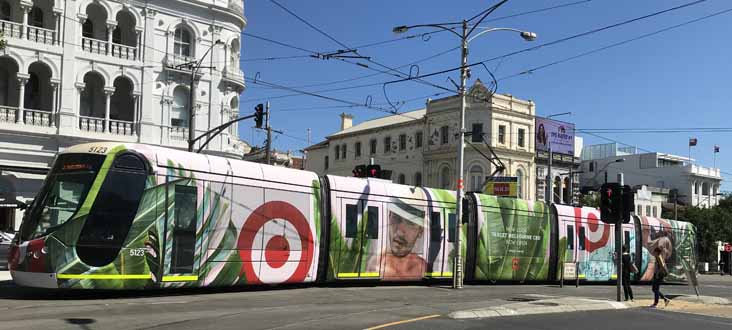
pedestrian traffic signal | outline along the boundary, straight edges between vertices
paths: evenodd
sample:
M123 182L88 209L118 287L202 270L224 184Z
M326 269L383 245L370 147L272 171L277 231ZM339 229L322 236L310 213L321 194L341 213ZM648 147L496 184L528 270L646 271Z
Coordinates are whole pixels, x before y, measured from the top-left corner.
M262 104L258 104L255 108L255 124L257 128L261 128L262 127L264 111L264 105Z
M632 189L627 185L622 186L622 223L630 223L631 219L631 213L633 213L635 209L634 196Z
M362 178L367 177L367 166L365 165L359 165L355 167L352 172L354 177L357 177Z
M600 201L601 221L608 223L615 224L619 223L622 218L622 188L618 183L606 183L601 187L600 194Z
M382 178L382 170L380 165L368 165L366 169L367 175L369 177L378 178Z

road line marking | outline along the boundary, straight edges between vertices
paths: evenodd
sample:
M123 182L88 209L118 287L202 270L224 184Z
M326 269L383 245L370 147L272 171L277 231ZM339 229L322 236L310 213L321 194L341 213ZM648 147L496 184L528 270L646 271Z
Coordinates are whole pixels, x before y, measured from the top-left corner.
M430 315L416 318L399 321L389 323L380 325L377 326L364 329L365 330L374 330L383 328L396 325L413 322L429 319L434 318L442 316L438 314L432 314L434 315Z

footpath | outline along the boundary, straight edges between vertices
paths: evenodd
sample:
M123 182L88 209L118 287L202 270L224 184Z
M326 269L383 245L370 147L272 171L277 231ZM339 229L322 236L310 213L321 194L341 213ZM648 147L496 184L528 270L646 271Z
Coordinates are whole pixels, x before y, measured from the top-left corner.
M8 281L12 281L12 278L10 274L10 271L0 271L0 282Z
M647 308L653 301L649 299L642 299L631 302L619 302L607 300L578 297L559 297L543 299L530 300L489 307L458 311L447 314L450 319L468 319L539 314L605 310L619 310L633 308ZM732 318L732 305L728 299L710 296L698 296L681 295L673 297L669 305L664 306L662 301L657 308L663 310L712 316Z

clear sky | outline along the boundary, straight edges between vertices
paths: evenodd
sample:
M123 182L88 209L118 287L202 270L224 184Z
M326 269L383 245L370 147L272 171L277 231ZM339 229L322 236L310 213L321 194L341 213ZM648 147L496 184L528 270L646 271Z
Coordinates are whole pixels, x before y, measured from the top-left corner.
M571 111L572 115L557 118L575 123L578 129L732 127L729 102L732 72L732 11L645 38L509 79L502 78L589 51L732 8L732 1L708 0L695 5L568 41L486 63L499 80L498 91L534 101L539 116ZM305 50L326 53L344 48L300 21L269 0L245 1L245 13L249 22L244 32L304 49L297 50L247 36L243 37L242 68L247 77L362 104L370 100L372 105L387 108L383 84L396 78L341 61L311 58ZM359 46L435 30L411 30L402 36L392 33L393 26L460 21L471 17L498 1L390 0L349 1L337 0L275 0L349 48L357 47L360 55L371 57L373 61L392 67L402 66L459 46L459 38L449 33L432 34L426 41L419 37L368 47ZM470 44L469 63L476 62L688 3L694 0L639 1L635 0L510 0L489 16L486 26L515 28L535 32L539 39L527 43L515 33L495 32L479 37ZM355 123L387 114L362 107L334 108L345 104L305 95L277 97L297 93L265 86L249 81L240 101L242 114L248 114L256 104L269 100L272 105L272 127L287 134L275 136L274 145L279 150L299 150L306 146L306 128L312 129L312 143L319 142L339 129L341 111L353 114ZM621 133L613 132L599 135L650 150L687 156L689 136L698 138L698 145L692 149L692 157L705 166L712 166L714 144L721 146L715 164L725 172L722 190L732 190L732 136L732 131L722 132ZM430 86L409 81L386 86L389 100L412 100L399 107L400 112L423 108L428 95L445 92ZM418 64L419 73L423 74L460 66L460 51L455 50ZM265 135L250 127L254 124L247 121L240 126L241 137L253 145L263 145ZM426 79L435 84L452 87L447 77L460 81L456 71ZM489 76L482 67L474 67L469 86L477 79L489 81ZM503 19L497 18L565 4L560 8ZM608 142L594 136L581 134L587 144ZM334 91L325 90L370 84L368 87ZM354 63L367 63L374 69L385 70L367 61L353 59ZM368 75L373 76L351 81L322 85ZM259 60L270 57L293 57L285 59Z

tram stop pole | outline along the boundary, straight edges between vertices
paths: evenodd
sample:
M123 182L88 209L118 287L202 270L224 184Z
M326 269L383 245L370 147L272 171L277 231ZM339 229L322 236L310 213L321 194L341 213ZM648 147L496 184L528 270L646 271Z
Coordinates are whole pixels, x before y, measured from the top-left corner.
M622 280L623 282L622 275L623 274L622 267L622 227L623 219L624 215L620 215L617 220L615 224L615 238L616 272L616 278L617 276L616 285L616 299L619 303L621 300ZM617 174L617 180L621 188L624 184L624 176L622 172ZM622 204L623 198L621 198L621 203ZM621 205L621 209L623 209L622 205Z

